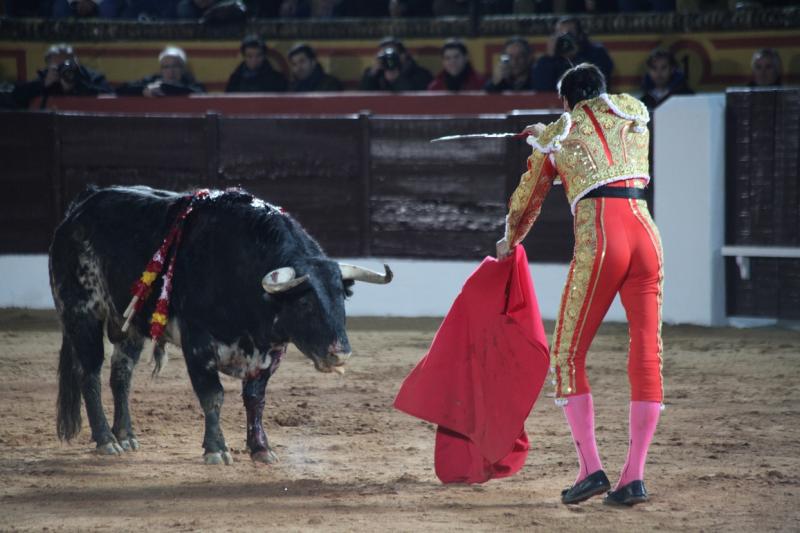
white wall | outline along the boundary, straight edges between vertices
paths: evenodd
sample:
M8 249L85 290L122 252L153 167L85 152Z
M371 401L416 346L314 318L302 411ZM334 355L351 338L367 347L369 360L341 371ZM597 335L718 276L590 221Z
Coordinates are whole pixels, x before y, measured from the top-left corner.
M396 277L389 285L383 286L359 283L355 289L353 297L347 301L347 313L352 316L443 316L448 310L467 277L476 269L480 261L424 261L404 259L388 259L384 261L376 259L342 258L342 262L352 263L381 271L383 262L389 263ZM50 294L46 256L41 255L25 256L0 256L0 307L21 307L45 309L53 308L53 302ZM555 318L567 272L567 264L531 264L531 270L542 314L545 319ZM616 300L608 315L608 319L614 321L625 321L625 315L620 303Z
M672 97L655 111L654 154L655 219L661 233L664 249L665 287L663 317L666 322L706 325L725 325L724 263L721 251L724 240L724 178L725 94L704 94L700 95Z

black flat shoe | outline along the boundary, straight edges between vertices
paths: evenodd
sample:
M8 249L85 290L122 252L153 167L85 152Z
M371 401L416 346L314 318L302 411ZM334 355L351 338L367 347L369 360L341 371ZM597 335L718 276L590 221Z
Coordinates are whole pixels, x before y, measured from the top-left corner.
M571 487L562 491L561 496L562 503L567 504L575 504L586 500L593 496L606 492L610 489L610 483L604 471L598 470L585 478Z
M648 501L648 495L642 480L636 480L614 491L609 491L604 498L603 502L608 505L621 506L632 506L639 503Z

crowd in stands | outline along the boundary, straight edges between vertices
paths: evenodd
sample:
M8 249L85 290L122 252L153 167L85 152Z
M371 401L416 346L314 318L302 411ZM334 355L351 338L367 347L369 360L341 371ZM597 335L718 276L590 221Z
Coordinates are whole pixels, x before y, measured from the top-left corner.
M444 91L451 92L484 90L489 93L512 91L556 92L558 79L572 65L587 62L597 65L611 83L615 63L603 45L591 40L576 17L568 16L558 20L544 54L536 58L526 38L515 36L507 40L490 77L486 79L472 67L467 46L460 39L448 39L441 48L441 70L435 75L417 63L400 39L388 37L379 42L372 64L363 72L358 89L365 91L403 92L408 91ZM61 43L50 47L45 54L44 65L34 80L17 83L0 95L0 107L29 108L37 97L42 108L50 96L89 96L114 93L120 96L162 97L204 93L207 89L192 76L185 51L175 46L168 46L158 55L158 73L111 88L104 75L83 66L71 46ZM287 54L290 71L289 79L270 64L266 42L258 36L250 35L241 40L240 50L242 61L229 76L225 92L267 93L340 91L344 88L342 82L322 67L313 48L305 43L296 44ZM646 72L641 85L641 100L654 109L672 95L693 94L685 73L672 53L662 48L651 52L646 61ZM749 86L781 86L781 59L774 49L767 48L756 51L751 62L752 77Z
M466 16L474 12L472 0L0 0L1 14L12 16L45 17L87 17L150 20L185 19L228 20L246 17L267 18L404 17ZM780 7L787 3L780 0L478 0L476 7L481 16L492 15L567 13L617 13L689 11L746 7Z

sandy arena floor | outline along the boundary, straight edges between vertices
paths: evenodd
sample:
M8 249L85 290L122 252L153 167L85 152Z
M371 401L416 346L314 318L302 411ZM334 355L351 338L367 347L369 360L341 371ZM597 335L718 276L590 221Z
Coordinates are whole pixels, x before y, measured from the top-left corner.
M665 327L667 406L651 449L646 478L652 501L632 509L607 508L598 498L570 508L559 503L559 491L574 480L576 461L567 425L545 389L526 425L533 444L526 466L514 477L477 486L442 486L434 475L432 461L434 427L393 410L391 404L402 379L424 354L439 323L434 319L353 319L349 326L354 355L346 376L319 373L293 348L269 387L264 426L282 462L272 466L253 464L244 449L245 419L237 380L222 378L227 394L222 423L236 462L231 466L204 466L201 455L202 417L179 352L173 348L169 365L153 380L147 360L136 369L131 406L142 449L119 458L95 456L84 417L84 430L72 444L61 444L55 436L56 371L60 332L54 313L4 310L0 318L0 530L73 531L309 531L564 531L678 531L797 531L800 518L800 333L777 329L748 330ZM626 454L627 424L626 334L623 325L603 326L588 359L595 397L599 449L613 483ZM112 406L105 365L104 403Z

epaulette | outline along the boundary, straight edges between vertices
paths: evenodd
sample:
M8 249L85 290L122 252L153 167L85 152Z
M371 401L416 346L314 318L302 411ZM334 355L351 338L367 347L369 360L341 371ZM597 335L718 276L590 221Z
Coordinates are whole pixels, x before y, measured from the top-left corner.
M571 117L569 113L563 113L559 119L548 125L542 133L538 137L528 136L526 142L535 149L545 154L560 151L561 147L561 143L568 135L572 125Z
M599 96L606 104L612 112L618 116L635 122L634 131L639 132L643 132L646 128L646 126L650 119L649 113L645 105L637 99L625 93L614 95L610 95L605 93Z

